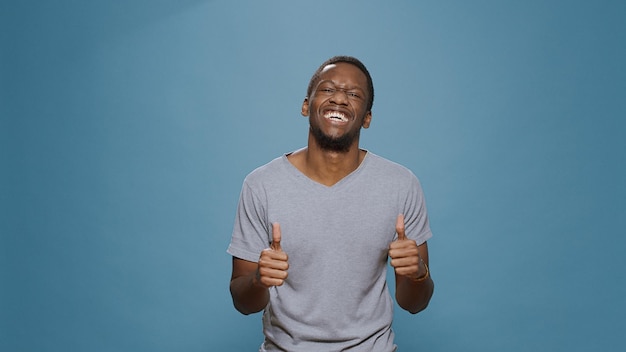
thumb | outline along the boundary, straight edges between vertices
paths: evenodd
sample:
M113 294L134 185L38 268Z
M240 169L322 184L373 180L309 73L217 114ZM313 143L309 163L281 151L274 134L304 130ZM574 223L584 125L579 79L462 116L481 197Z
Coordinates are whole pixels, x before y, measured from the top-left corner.
M278 224L277 222L272 224L272 242L270 247L274 250L277 251L282 251L281 244L280 245L281 239L281 232L279 222Z
M403 214L399 214L397 218L396 225L396 231L398 235L398 240L405 240L406 238L405 231L404 218Z

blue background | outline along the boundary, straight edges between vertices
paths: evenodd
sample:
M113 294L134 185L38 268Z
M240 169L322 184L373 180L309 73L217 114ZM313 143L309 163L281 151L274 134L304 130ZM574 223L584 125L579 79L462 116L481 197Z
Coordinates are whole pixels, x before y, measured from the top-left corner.
M215 1L187 0L19 1L0 4L0 168L0 276L0 351L255 351L262 340L260 315L242 316L233 309L228 290L230 259L226 252L241 184L247 172L281 154L305 145L308 121L298 114L309 78L320 63L334 54L349 54L363 59L373 75L376 91L372 127L362 133L362 147L410 167L423 182L435 237L429 242L436 293L428 309L416 316L397 310L394 325L401 351L623 351L626 347L623 329L626 324L625 236L626 214L626 69L626 3L619 1L314 1Z

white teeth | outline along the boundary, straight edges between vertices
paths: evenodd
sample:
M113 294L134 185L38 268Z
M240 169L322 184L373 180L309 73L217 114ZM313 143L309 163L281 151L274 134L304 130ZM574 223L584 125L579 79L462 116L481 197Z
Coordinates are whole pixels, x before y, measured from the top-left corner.
M325 114L324 115L325 118L333 119L337 119L343 122L348 122L348 119L343 113L335 111L330 111Z

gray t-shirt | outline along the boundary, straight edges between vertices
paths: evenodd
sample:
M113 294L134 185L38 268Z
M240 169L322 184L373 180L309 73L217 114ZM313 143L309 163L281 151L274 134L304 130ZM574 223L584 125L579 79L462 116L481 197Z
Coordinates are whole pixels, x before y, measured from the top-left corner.
M421 244L432 236L429 225L423 194L418 180L411 170L369 152L358 168L335 185L329 187L311 180L292 165L286 154L255 170L245 178L228 253L235 257L257 263L261 251L269 246L272 239L272 223L277 222L281 225L281 247L289 256L288 278L282 286L270 288L270 301L263 313L263 326L265 340L259 351L396 351L392 329L393 303L386 282L388 247L396 237L395 225L398 214L405 214L406 236Z

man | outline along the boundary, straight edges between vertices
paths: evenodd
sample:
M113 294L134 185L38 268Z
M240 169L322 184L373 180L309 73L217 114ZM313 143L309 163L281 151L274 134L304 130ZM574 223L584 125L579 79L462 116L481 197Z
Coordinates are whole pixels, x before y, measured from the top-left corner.
M325 61L312 77L302 107L301 115L308 117L310 126L307 147L284 155L257 169L247 176L243 185L231 242L227 252L234 256L230 288L235 308L245 315L263 310L263 328L265 339L259 351L395 351L394 335L391 329L393 305L386 283L386 265L388 258L395 271L396 287L396 300L400 307L414 314L425 309L432 295L434 285L429 273L427 241L431 236L423 194L418 180L411 171L359 147L360 128L369 128L374 94L371 76L364 65L354 57L338 56Z

